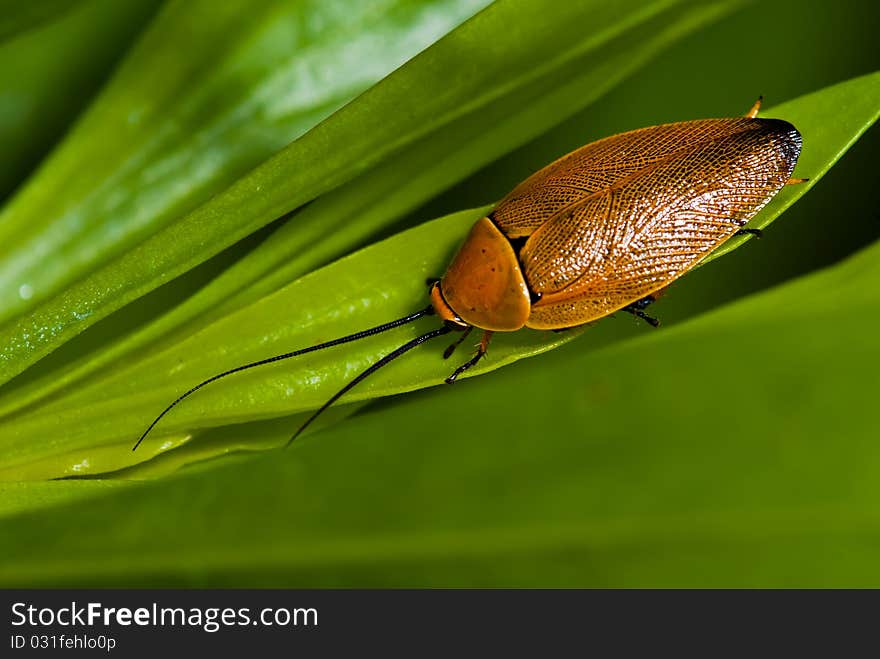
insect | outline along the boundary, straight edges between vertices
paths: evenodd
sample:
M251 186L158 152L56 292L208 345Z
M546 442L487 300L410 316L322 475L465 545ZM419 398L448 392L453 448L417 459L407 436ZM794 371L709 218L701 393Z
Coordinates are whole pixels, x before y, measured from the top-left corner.
M450 383L485 356L493 333L527 328L560 330L585 324L623 309L656 326L658 322L643 311L659 292L735 234L760 234L759 230L742 228L783 186L808 180L791 178L803 142L798 130L785 120L757 118L761 99L742 117L684 121L634 130L590 143L554 161L514 188L489 215L477 221L441 279L430 284L430 305L408 316L348 336L231 369L198 384L177 398L153 421L135 445L133 451L166 413L199 388L239 371L354 341L436 314L443 322L442 326L409 341L368 367L319 408L288 441L288 445L327 408L369 375L422 343L457 330L463 335L443 353L447 358L475 327L484 331L476 353L445 380Z

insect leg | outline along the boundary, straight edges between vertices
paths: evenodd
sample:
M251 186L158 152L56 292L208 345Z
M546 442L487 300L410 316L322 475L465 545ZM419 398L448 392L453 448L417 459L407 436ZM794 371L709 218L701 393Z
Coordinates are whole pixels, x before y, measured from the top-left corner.
M659 320L644 313L644 309L654 302L658 299L653 295L649 295L622 308L622 310L642 319L653 327L657 327L661 324Z
M758 114L762 104L763 96L759 96L758 98L750 109L744 116L748 118L756 118Z
M457 340L446 349L443 354L443 359L448 359L453 353L459 345L463 342L473 329L474 326L468 326L464 331L458 340Z
M485 330L476 354L468 361L457 368L445 381L448 384L453 384L459 375L479 362L486 353L493 333L493 331Z
M656 328L660 325L660 321L658 319L648 315L643 312L643 311L635 309L631 309L626 306L623 310L628 312L637 317L640 318L652 326Z
M737 231L734 235L736 236L751 235L757 238L761 238L764 235L761 229L744 228ZM784 185L795 185L802 184L809 181L809 178L789 178Z

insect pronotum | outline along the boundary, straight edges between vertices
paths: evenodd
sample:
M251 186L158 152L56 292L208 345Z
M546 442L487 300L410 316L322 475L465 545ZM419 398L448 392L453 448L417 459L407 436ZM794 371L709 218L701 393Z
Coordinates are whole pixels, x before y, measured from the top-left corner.
M450 384L485 355L493 333L515 331L524 327L557 330L585 324L623 309L656 326L658 321L643 312L659 292L735 234L760 232L742 227L785 185L806 180L790 178L801 150L801 136L794 126L783 120L758 118L760 98L745 116L671 123L618 134L583 146L551 163L514 188L489 215L477 221L441 279L430 286L430 305L408 316L351 335L230 369L194 386L168 405L133 446L134 451L161 418L188 396L211 382L244 370L364 338L436 314L444 324L398 347L354 378L307 419L286 444L290 444L320 414L369 375L420 344L453 331L463 331L461 338L444 352L446 358L474 327L484 331L477 352L445 380Z

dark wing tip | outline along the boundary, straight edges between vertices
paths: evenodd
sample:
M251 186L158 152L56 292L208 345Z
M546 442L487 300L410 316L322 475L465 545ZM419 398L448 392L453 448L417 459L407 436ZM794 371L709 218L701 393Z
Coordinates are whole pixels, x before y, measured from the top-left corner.
M803 141L800 133L794 125L787 121L782 119L761 119L754 120L760 122L763 128L766 132L788 140L795 141L799 144Z
M803 140L801 134L794 125L787 121L782 119L769 118L769 119L762 118L753 120L759 122L763 131L780 144L781 148L785 155L786 160L790 161L793 167L799 156L801 149Z

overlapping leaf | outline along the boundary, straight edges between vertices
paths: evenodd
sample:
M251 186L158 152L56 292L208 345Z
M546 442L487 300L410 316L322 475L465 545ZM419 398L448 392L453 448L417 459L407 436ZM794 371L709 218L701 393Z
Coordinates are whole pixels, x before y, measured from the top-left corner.
M194 103L175 104L171 118L164 112L175 92L213 58L217 31L232 30L242 38L242 27L233 8L209 16L199 34L212 48L194 46L200 56L171 76L166 76L145 38L115 82L137 75L134 110L105 125L97 109L80 126L80 135L101 130L102 140L92 140L88 159L73 148L55 155L57 179L34 183L17 198L0 227L0 239L9 251L0 268L0 318L13 319L0 329L0 379L7 380L111 312L191 268L273 220L437 134L431 144L443 144L445 130L467 116L529 102L546 87L570 104L556 113L560 119L584 104L577 96L595 72L574 79L572 88L561 78L594 59L593 67L606 70L602 54L611 43L651 29L650 48L635 58L636 63L661 44L738 3L734 0L690 2L631 0L613 7L600 1L565 4L550 12L534 0L504 0L496 3L270 159L179 221L168 223L234 175L228 163L261 143L251 128L210 103L235 86L212 75L196 87ZM87 181L100 180L108 197L96 196L94 213L67 201L89 190L83 181L65 181L66 196L51 202L54 212L43 209L39 187L59 188L63 173L84 160L104 161L102 150L119 144L115 134L145 146L130 153L104 177L93 171ZM201 142L212 135L202 116L206 103L220 124L246 131L248 139L222 142L232 152L221 169ZM161 193L133 196L120 179L130 173L138 190L155 177L171 185ZM185 21L172 22L166 11L152 28L165 39L187 30ZM105 220L124 208L130 217L120 238ZM320 216L307 222L294 216L301 232L324 235ZM107 259L162 226L166 227L114 260ZM252 104L264 97L251 90L231 90ZM499 118L490 111L476 127L492 126ZM185 161L193 153L201 154L198 168ZM94 240L85 240L81 227L95 230ZM259 24L259 16L248 16L244 26ZM62 292L62 284L84 276L79 282ZM185 128L191 122L199 128L190 136ZM30 226L26 233L13 230L22 223ZM621 49L612 47L609 53L619 58ZM506 39L486 39L502 32ZM190 145L181 152L184 136ZM139 160L149 157L150 168Z
M403 586L608 586L867 586L880 584L873 553L880 526L880 451L874 425L863 422L876 392L851 388L851 372L880 359L874 326L880 321L880 244L840 266L730 306L724 310L611 349L588 354L571 345L545 356L552 368L534 368L524 363L435 396L410 396L397 405L306 439L293 449L92 499L88 503L0 521L0 537L10 538L0 570L2 585ZM706 382L721 360L724 376ZM55 483L62 491L80 484ZM711 438L695 431L713 427ZM784 349L773 339L785 335Z
M5 422L3 446L10 458L4 475L24 473L25 465L34 462L33 476L101 472L124 467L140 458L124 450L163 406L190 386L228 368L351 333L411 313L426 304L424 279L441 273L469 226L486 208L449 216L397 235L302 278L274 294L221 319L165 351L153 354L65 397ZM199 428L287 415L317 407L376 358L435 324L425 322L340 348L257 369L205 389L175 410L156 430L154 439L144 447L143 458L180 446ZM877 117L880 106L880 74L873 74L791 101L780 110L768 109L767 116L795 115L805 140L803 159L797 172L815 184L827 169ZM440 357L440 350L426 348L391 365L358 388L347 400L357 401L439 384L454 366ZM576 336L526 330L496 338L490 358L473 371L473 375L546 350ZM807 189L806 185L786 188L755 221L764 227ZM849 99L845 116L839 109L842 99Z
M16 0L4 0L0 5L0 42L20 36L28 31L45 24L59 19L79 5L83 4L83 0L44 0L40 2L16 2Z
M392 159L309 205L245 258L187 301L138 330L133 336L122 335L115 343L102 342L100 352L82 354L62 371L51 369L42 377L35 378L0 405L5 413L37 400L123 358L130 360L152 342L151 352L171 344L181 336L206 326L213 320L271 292L317 266L345 253L364 239L422 201L502 153L522 143L595 98L648 59L657 50L729 9L728 3L702 3L679 12L665 12L652 20L640 22L617 37L604 40L601 55L592 50L526 85L519 85L488 107L473 112L410 146ZM399 172L409 172L404 179Z
M24 179L67 129L110 74L116 62L132 43L144 24L159 6L161 0L134 0L123 2L112 0L90 0L75 5L71 11L16 38L0 43L0 151L3 155L3 165L0 169L0 199L4 199ZM50 2L19 2L19 6L49 8Z
M112 472L117 478L0 484L0 584L11 585L399 586L403 585L638 586L865 586L880 583L876 566L880 465L873 415L880 245L830 270L615 348L589 352L598 335L636 328L632 322L605 321L576 342L488 377L379 402L348 423L331 423L363 403L335 407L326 417L327 427L284 452L250 458L233 453L276 446L297 426L301 396L311 408L355 370L411 335L405 329L350 351L350 347L202 393L166 419L142 457L157 456L133 467L124 434L141 430L139 417L185 379L252 354L290 349L288 342L328 337L424 305L423 275L437 275L477 210L430 223L286 286L289 281L349 250L422 200L571 111L591 100L666 43L724 10L728 3L630 2L616 17L598 11L547 40L596 29L586 49L557 61L540 75L504 78L502 65L475 96L512 82L494 101L474 108L391 151L352 180L308 205L261 246L180 308L168 309L187 286L180 280L131 314L158 308L169 313L132 337L116 336L120 313L55 354L61 365L85 346L94 350L57 372L46 360L3 395L0 409L16 413L0 422L3 478L23 479ZM767 110L799 126L807 143L796 174L816 180L878 116L877 74ZM15 373L105 313L115 294L83 286L75 303L30 301L45 320L66 320L56 336L28 336L45 349L21 353ZM450 368L436 346L423 348L358 392L364 398L436 383ZM543 336L522 334L494 344L488 368L548 348ZM760 49L770 64L775 50L814 68L794 44L799 37L774 27L773 47ZM753 224L763 227L808 189L786 190ZM724 57L707 42L690 40L686 64ZM174 477L142 484L120 479L156 476L227 451L233 455L192 465ZM474 50L509 48L498 29L474 42ZM856 219L835 214L834 231L848 231ZM724 84L711 65L702 65L707 84ZM510 19L545 25L527 10ZM63 315L94 308L101 312L81 320ZM32 329L56 327L35 314ZM685 281L717 277L712 267ZM131 299L154 284L122 292ZM366 287L352 272L365 267ZM244 195L240 220L250 221ZM340 283L350 295L326 289ZM93 348L108 336L108 351Z
M261 192L273 175L283 176L276 159L262 169L264 173L247 202L238 196L238 186L185 224L175 222L409 58L485 4L485 0L446 0L350 2L210 2L201 1L168 3L68 139L0 214L0 322L5 322L0 341L0 372L5 380L103 315L107 300L117 307L138 294L199 262L261 224L243 219L264 199L277 203L281 197ZM111 260L152 236L150 240L115 262ZM320 156L314 146L299 164ZM153 235L166 226L165 238ZM64 288L85 277L75 288Z

